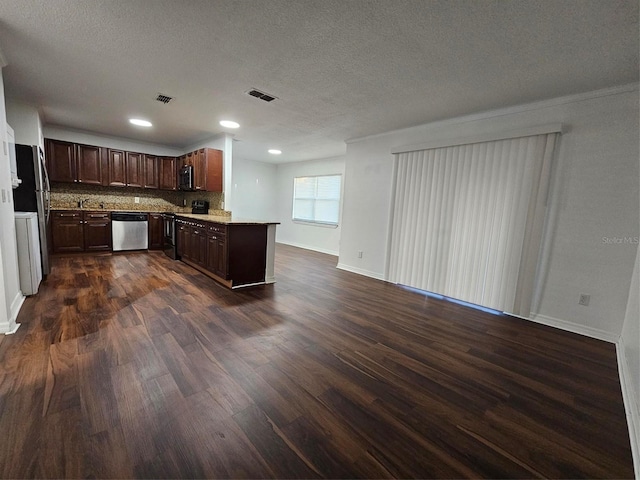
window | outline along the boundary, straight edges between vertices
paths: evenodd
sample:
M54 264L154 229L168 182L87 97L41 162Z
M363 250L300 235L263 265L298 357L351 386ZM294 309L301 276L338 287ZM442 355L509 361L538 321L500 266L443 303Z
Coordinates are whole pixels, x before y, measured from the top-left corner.
M307 222L336 226L338 225L340 208L341 175L328 175L326 176L296 177L294 181L293 210L293 220Z

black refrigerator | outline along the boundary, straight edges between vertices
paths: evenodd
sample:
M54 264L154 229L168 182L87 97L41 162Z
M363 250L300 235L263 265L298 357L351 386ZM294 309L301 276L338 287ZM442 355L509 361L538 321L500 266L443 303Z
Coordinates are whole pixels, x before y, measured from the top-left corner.
M15 144L17 172L18 178L21 182L19 186L13 190L14 210L18 212L36 212L38 216L39 235L42 264L42 272L45 277L50 271L47 238L47 231L50 215L50 186L42 150L37 146Z

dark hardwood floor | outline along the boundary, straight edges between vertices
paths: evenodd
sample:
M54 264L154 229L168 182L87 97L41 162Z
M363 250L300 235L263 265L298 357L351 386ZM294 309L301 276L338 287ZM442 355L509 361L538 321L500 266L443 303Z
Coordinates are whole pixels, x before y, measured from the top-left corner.
M0 471L3 478L168 478L451 478L474 477L505 478L625 478L633 476L631 453L613 345L514 318L489 314L336 269L336 258L278 244L276 259L277 284L230 292L194 270L159 253L54 258L52 272L37 297L27 299L19 316L20 330L0 340Z

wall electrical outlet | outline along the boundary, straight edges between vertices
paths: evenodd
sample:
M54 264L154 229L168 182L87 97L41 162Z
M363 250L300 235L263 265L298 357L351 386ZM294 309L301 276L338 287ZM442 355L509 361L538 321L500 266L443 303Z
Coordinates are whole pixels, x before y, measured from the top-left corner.
M579 301L579 305L588 306L590 301L590 295L588 294L580 294Z
M140 202L140 197L136 197L138 196L134 197L134 203L139 204Z
M358 258L363 258L363 251L358 251Z

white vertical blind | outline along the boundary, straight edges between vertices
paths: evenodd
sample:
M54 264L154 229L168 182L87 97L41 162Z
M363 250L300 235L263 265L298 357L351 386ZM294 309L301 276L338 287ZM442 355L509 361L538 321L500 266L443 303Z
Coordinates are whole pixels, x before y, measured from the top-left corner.
M389 266L389 281L407 285L484 306L525 316L529 315L536 267L542 232L550 167L556 134L539 135L402 153L396 155L396 178Z

